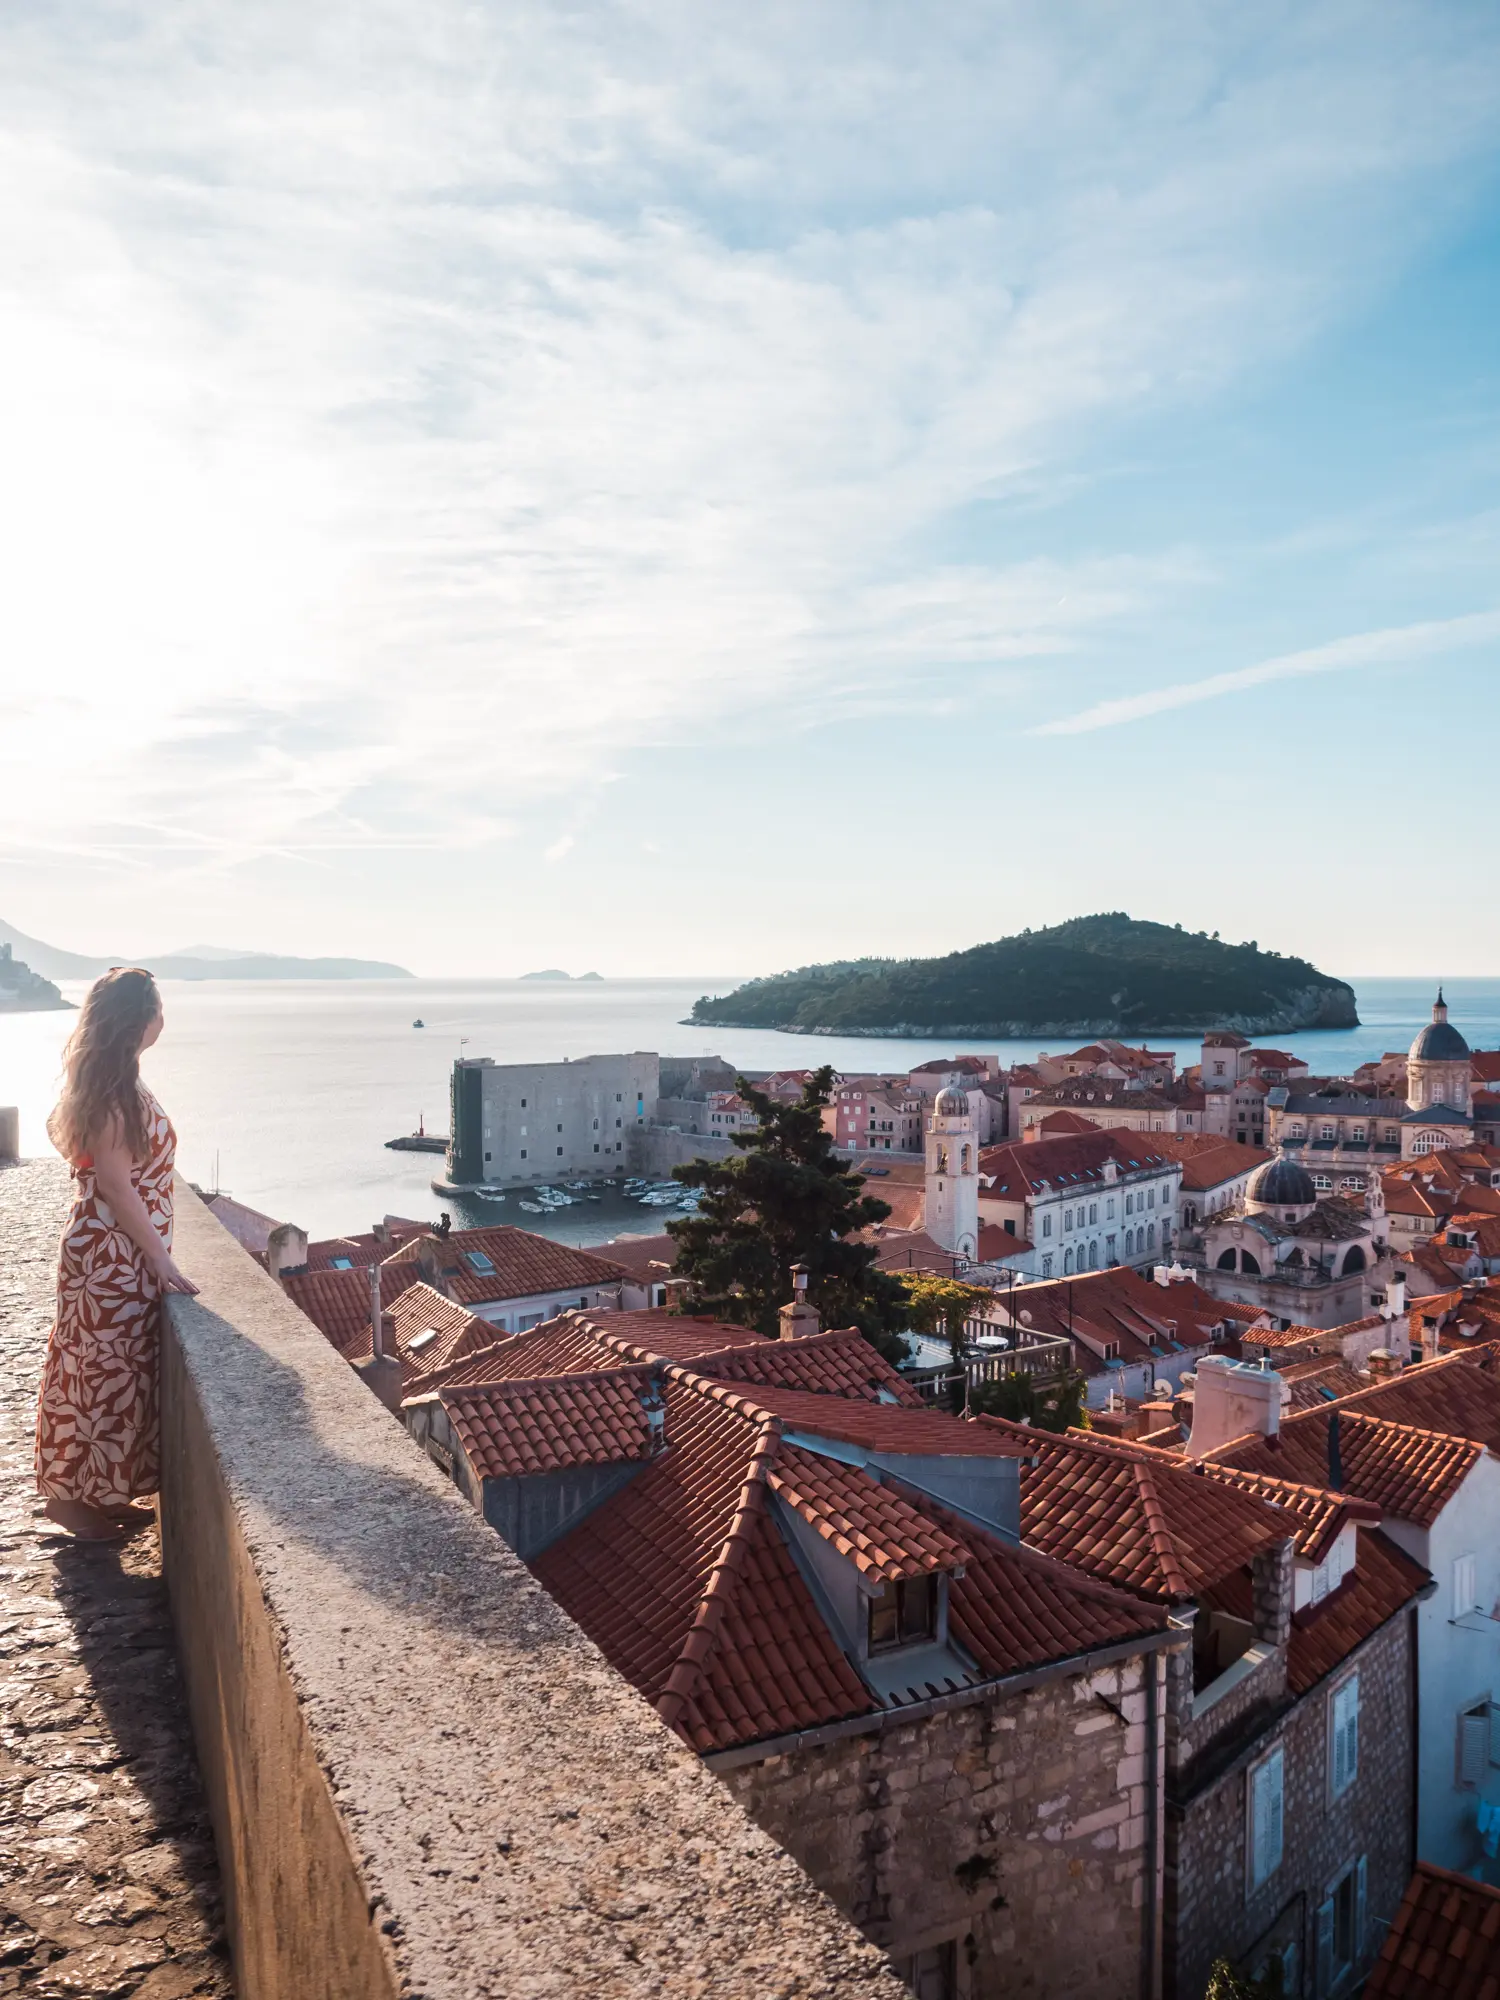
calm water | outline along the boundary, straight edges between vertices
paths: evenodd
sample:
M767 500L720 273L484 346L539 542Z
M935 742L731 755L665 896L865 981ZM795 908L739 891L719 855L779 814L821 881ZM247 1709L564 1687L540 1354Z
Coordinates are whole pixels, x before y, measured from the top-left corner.
M440 1156L391 1154L381 1143L426 1117L430 1130L447 1131L449 1066L460 1050L501 1060L551 1060L634 1048L677 1054L715 1052L751 1068L800 1067L826 1060L842 1067L895 1070L954 1050L951 1043L913 1039L827 1038L680 1026L699 993L729 990L735 980L705 978L556 985L509 982L166 983L167 1031L146 1059L146 1075L178 1125L182 1169L194 1180L218 1183L251 1205L325 1235L363 1227L386 1212L428 1217L448 1206L457 1220L509 1220L573 1241L596 1241L625 1229L659 1229L660 1215L616 1198L536 1218L506 1203L441 1201L429 1190ZM1266 1038L1306 1056L1316 1072L1341 1073L1389 1049L1405 1048L1429 1014L1436 980L1355 980L1363 1026L1354 1030ZM23 1151L48 1151L43 1121L55 1095L58 1054L74 1017L70 1013L0 1017L0 1102L20 1105ZM1454 1020L1475 1047L1500 1045L1500 981L1458 980L1446 986ZM1045 1041L965 1043L1010 1061L1035 1056ZM1152 1040L1194 1061L1197 1042Z

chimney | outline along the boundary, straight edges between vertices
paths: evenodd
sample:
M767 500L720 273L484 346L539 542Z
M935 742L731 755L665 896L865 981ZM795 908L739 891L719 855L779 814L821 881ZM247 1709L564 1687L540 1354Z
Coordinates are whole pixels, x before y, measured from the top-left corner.
M1368 1357L1368 1371L1373 1379L1380 1380L1389 1379L1401 1370L1402 1360L1398 1354L1387 1348L1381 1347L1371 1351Z
M279 1280L285 1275L303 1272L307 1267L308 1236L305 1230L294 1224L288 1223L279 1225L269 1233L267 1241L267 1267L272 1278Z
M820 1332L820 1317L807 1300L809 1273L806 1264L798 1264L792 1268L794 1295L791 1302L779 1309L779 1338L784 1340L806 1337Z
M1235 1362L1221 1354L1201 1357L1194 1370L1192 1427L1186 1450L1189 1458L1198 1459L1232 1439L1251 1433L1274 1437L1278 1433L1282 1406L1291 1400L1290 1385L1263 1363L1254 1366Z

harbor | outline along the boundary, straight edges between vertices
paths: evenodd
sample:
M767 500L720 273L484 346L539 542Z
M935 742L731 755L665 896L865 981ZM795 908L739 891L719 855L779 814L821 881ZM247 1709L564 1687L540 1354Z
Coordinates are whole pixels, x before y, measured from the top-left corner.
M504 1188L456 1184L439 1177L431 1182L432 1191L451 1207L455 1227L510 1224L581 1248L599 1244L619 1235L660 1234L668 1221L697 1213L699 1193L668 1181L653 1181L635 1177L593 1181L579 1180Z

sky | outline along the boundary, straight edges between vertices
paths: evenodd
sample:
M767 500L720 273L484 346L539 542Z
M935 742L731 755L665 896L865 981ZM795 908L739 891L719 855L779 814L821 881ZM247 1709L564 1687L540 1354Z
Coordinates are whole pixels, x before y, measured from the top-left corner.
M1466 2L1098 5L564 4L18 3L0 17L0 919L75 951L139 953L196 945L393 958L421 974L765 972L821 959L943 951L1104 908L1257 940L1342 973L1500 974L1487 878L1489 773L1500 695L1500 12Z

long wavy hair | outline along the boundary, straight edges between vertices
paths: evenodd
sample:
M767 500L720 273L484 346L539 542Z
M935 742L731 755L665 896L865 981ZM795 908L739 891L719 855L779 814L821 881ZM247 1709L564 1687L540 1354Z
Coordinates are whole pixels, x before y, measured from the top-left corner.
M62 1157L74 1162L88 1155L113 1118L118 1117L126 1144L135 1158L145 1157L148 1145L138 1067L143 1040L161 1005L153 976L142 968L116 967L96 981L83 1002L80 1017L64 1049L62 1091L46 1128Z

